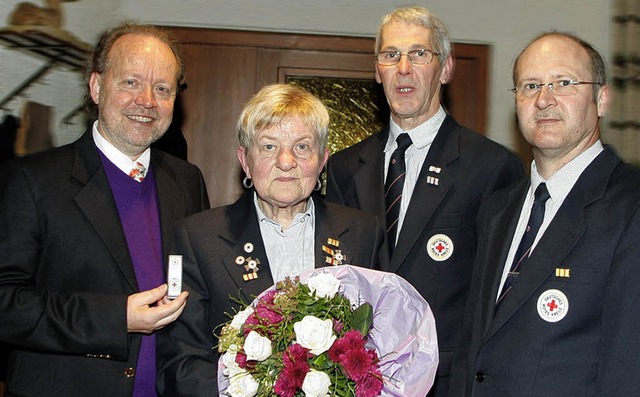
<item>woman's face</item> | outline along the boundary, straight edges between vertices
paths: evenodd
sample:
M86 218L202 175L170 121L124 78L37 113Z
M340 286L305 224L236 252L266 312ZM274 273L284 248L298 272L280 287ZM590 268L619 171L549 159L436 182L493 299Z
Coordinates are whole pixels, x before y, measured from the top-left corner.
M255 135L248 150L239 145L238 156L246 176L252 179L258 198L262 203L278 209L295 208L299 213L305 210L306 200L311 194L329 155L328 148L321 152L321 146L313 129L306 125L302 120L295 118L259 131Z

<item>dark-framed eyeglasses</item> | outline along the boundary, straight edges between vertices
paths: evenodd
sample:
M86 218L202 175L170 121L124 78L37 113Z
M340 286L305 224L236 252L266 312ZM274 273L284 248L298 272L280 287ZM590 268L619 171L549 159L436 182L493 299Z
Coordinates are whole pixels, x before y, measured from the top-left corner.
M411 65L423 65L431 63L434 57L440 55L440 52L424 49L417 49L404 53L397 51L382 51L374 56L377 63L384 66L392 66L398 64L402 55L407 56Z
M510 89L514 93L517 100L532 98L538 94L544 87L548 87L550 92L558 96L565 96L577 94L579 85L601 85L601 83L597 82L576 81L569 79L561 79L552 82L544 83L523 83L515 87Z

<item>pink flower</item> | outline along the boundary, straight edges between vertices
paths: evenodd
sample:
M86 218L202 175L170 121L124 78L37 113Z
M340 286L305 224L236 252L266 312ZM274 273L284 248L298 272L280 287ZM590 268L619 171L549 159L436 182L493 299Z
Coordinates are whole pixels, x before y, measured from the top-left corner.
M344 323L336 319L334 319L333 322L333 327L336 334L340 334L344 328Z
M270 308L266 306L259 306L256 308L255 315L261 320L261 324L266 325L273 325L277 324L281 322L283 318L283 316Z
M298 362L304 361L306 364L307 359L311 357L309 350L296 343L295 343L290 346L286 350L283 355L283 363L285 367L292 365Z

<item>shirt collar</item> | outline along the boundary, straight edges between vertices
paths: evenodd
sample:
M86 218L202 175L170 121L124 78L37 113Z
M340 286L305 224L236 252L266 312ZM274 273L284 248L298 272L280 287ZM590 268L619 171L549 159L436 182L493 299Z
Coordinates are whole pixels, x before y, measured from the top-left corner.
M604 149L601 141L599 139L590 147L566 164L559 170L554 173L546 182L543 177L539 174L535 160L531 162L531 191L535 191L539 184L545 182L547 186L550 195L552 199L556 200L565 198L582 173L589 165Z
M136 161L142 163L147 170L149 169L151 148L147 148L134 162L126 155L120 151L100 134L97 128L98 121L95 121L92 128L92 135L95 143L98 148L107 158L110 161L119 169L125 173L129 173Z
M313 200L310 196L307 200L306 211L296 214L292 223L291 226L301 222L305 218L309 218L309 220L313 220L314 218L315 209ZM266 222L274 225L281 226L278 222L271 219L267 217L261 209L258 200L257 194L254 190L254 204L256 209L257 215L259 222Z
M397 146L395 141L400 134L406 132L412 140L413 145L418 149L421 149L431 144L435 138L439 129L447 115L442 106L441 105L435 115L425 122L411 130L403 131L395 122L392 117L390 120L390 133L384 151L386 152L394 150Z

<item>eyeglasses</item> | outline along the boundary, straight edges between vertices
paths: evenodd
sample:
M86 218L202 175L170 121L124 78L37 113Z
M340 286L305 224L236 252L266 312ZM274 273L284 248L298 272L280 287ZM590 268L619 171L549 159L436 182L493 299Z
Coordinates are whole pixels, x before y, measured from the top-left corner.
M408 58L411 65L423 65L431 63L434 56L439 56L440 53L425 49L418 49L404 53L397 51L383 51L375 55L376 62L381 65L386 66L392 66L398 64L402 55L406 55Z
M523 83L511 89L517 100L531 98L537 95L545 86L549 88L549 91L558 96L575 95L578 91L577 85L601 85L601 83L595 82L576 81L572 80L563 79L552 82L544 83Z

